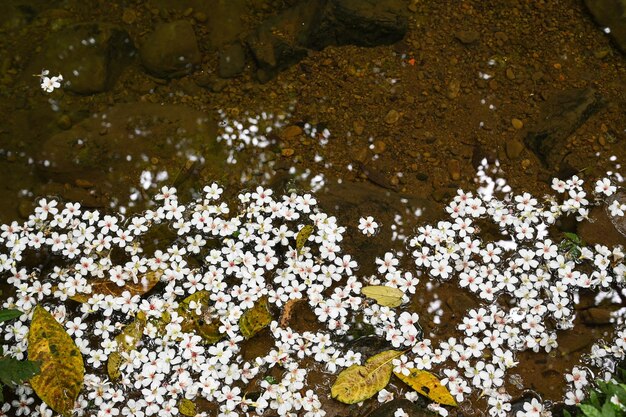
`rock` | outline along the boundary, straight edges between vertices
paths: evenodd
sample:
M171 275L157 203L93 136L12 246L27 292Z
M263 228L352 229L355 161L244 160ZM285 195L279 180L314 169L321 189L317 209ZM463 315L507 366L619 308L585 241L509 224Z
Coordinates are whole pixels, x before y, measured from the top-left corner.
M373 147L372 151L376 154L381 154L385 152L386 148L386 144L384 141L380 140L377 140L373 142Z
M303 132L302 128L299 126L295 125L291 125L282 130L279 135L281 139L286 140L288 140L296 137L302 134Z
M391 109L386 115L384 119L385 123L390 124L388 125L394 124L398 121L400 117L400 113L395 110Z
M556 169L563 159L562 151L566 149L567 138L590 117L598 111L604 104L603 100L595 90L590 88L568 90L556 93L545 102L541 111L542 117L533 125L527 127L527 132L524 139L526 146L535 153L545 166Z
M310 49L317 50L333 45L375 46L394 43L402 39L408 28L408 20L406 15L405 6L401 0L311 0L304 2L300 2L263 22L246 40L247 44L258 67L257 78L263 82L273 78L282 70L298 62L307 55Z
M446 303L452 312L453 318L462 318L471 308L475 308L479 303L473 298L468 294L462 291L458 291L457 293L453 295L446 299Z
M217 124L204 113L182 105L166 105L138 102L115 105L106 111L75 124L68 130L55 134L42 144L37 161L48 161L37 165L38 173L48 181L53 181L57 184L77 184L70 191L76 194L80 188L87 195L92 192L108 196L122 204L128 202L133 189L141 189L139 178L147 172L154 179L160 173L166 173L171 181L181 182L188 173L186 168L192 156L197 158L197 168L218 173L225 159L216 140Z
M449 99L453 99L458 97L460 92L461 86L460 81L457 79L452 79L449 83L447 87L447 96Z
M585 4L597 22L603 29L608 27L610 30L610 35L621 50L622 52L626 53L626 0L585 0Z
M218 73L221 78L230 78L235 77L241 74L245 67L245 51L241 43L237 42L221 48L219 54L219 60Z
M343 337L342 341L346 343L346 347L356 352L360 353L365 357L369 357L386 350L393 348L391 344L383 338L370 333L374 331L373 329L368 329L369 325L352 325L351 329L347 335Z
M454 36L458 40L463 44L465 45L469 45L474 43L478 41L480 36L479 32L472 30L460 30L462 31L457 31Z
M580 327L574 327L573 329L558 333L558 344L559 342L558 350L564 357L570 354L587 348L597 341L597 335L587 329L580 328Z
M418 405L406 399L395 399L383 404L366 416L369 417L394 417L397 410L401 409L410 417L429 417L433 414Z
M273 78L281 71L298 62L307 55L308 51L307 47L309 35L317 23L324 3L320 0L311 0L313 1L302 2L266 20L245 40L258 67L257 77L261 82L265 82Z
M507 78L507 79L512 80L516 79L514 71L510 67L506 69L505 74Z
M156 26L155 30L146 36L143 41L140 51L142 63L147 70L152 74L158 77L167 78L173 78L185 75L192 71L193 67L201 62L201 56L192 24L185 20L179 20L168 23L162 23Z
M436 204L421 196L397 193L367 182L358 182L344 181L343 183L329 182L325 188L318 193L320 207L324 210L331 210L338 213L339 220L346 224L358 224L358 219L365 213L373 216L380 225L389 225L394 224L394 214L399 213L414 213L418 208L423 212L419 222L425 222L435 218L439 211ZM365 258L375 259L377 249L376 245L372 245L370 240L363 238L363 245L359 247L360 253L364 254ZM390 241L392 234L391 227L381 227L377 238L383 241ZM366 274L368 266L362 265L361 273Z
M514 118L512 119L511 120L511 125L517 130L519 130L523 128L523 123L520 119Z
M485 147L479 144L474 146L471 159L472 165L475 169L479 169L485 161L489 165L493 165L498 160L496 152L493 148L489 147Z
M408 29L408 18L406 14L406 6L402 0L329 0L323 9L319 20L319 24L309 36L307 46L313 49L319 50L331 45L351 45L371 47L381 45L392 44L401 40Z
M104 23L82 23L67 27L57 32L50 33L42 48L42 53L36 56L29 66L28 74L38 73L43 68L49 69L52 75L62 74L64 78L63 88L79 94L92 94L106 91L112 88L116 79L135 54L135 48L126 31L116 25Z
M524 149L524 146L522 142L516 139L511 139L506 142L505 147L506 154L509 159L514 160L518 158L521 154Z
M598 308L594 307L580 312L580 316L582 320L582 322L588 325L606 325L611 323L611 311L603 308Z
M353 123L353 125L354 133L357 135L361 135L363 132L365 127L365 123L363 121L359 120L355 120Z
M456 192L456 188L446 187L437 187L432 191L431 196L434 201L441 203L448 203L455 194Z
M452 180L457 181L461 178L461 169L459 160L453 159L452 159L448 161L447 166L450 177Z
M591 245L599 244L611 247L621 244L626 247L626 234L622 228L624 227L624 217L620 217L615 219L608 213L607 209L600 207L594 207L589 214L589 219L578 224L576 231L586 244Z
M135 23L135 22L137 18L137 13L135 9L129 8L125 8L123 11L122 17L122 21L127 24L131 25L131 24Z
M59 116L56 121L58 127L64 130L68 130L72 125L72 121L69 115L65 114Z

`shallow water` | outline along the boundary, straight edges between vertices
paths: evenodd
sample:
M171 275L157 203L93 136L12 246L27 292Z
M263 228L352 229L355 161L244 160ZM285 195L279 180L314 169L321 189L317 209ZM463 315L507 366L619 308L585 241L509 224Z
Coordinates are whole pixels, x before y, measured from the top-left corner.
M314 1L304 6L296 1L181 1L153 0L141 3L10 0L0 6L1 53L0 108L4 116L0 125L0 223L25 220L32 211L38 197L50 196L104 212L134 214L155 206L152 198L163 185L176 186L183 204L200 194L203 186L217 180L223 187L230 203L241 190L254 190L258 184L273 188L277 193L313 190L321 208L355 230L361 216L372 215L383 227L371 240L354 231L347 233L341 247L356 257L363 277L376 273L374 259L389 251L407 253L406 241L418 226L445 218L444 208L459 188L475 191L480 163L486 159L517 193L550 194L550 178L575 174L594 180L608 171L623 174L625 114L622 110L624 95L624 56L580 2L505 1L495 6L477 2L379 2L394 11L407 28L397 40L385 27L373 38L371 27L351 33L334 20L309 19ZM597 339L611 340L614 326L577 319L574 330L559 335L560 348L550 354L523 352L517 357L522 389L509 379L505 385L513 400L535 393L545 401L559 402L563 399L564 377ZM453 281L441 283L424 275L407 310L418 312L424 336L437 342L460 334L455 325L468 310L485 304ZM334 375L315 371L309 377L331 416L363 413L327 398ZM589 243L624 244L626 238L605 220L594 235L584 236ZM551 113L550 103L571 90L586 90L564 115ZM271 346L272 336L267 330L244 346L244 356L256 357ZM63 74L66 83L49 94L39 87L41 69ZM487 402L474 397L462 406L459 415L484 415ZM301 306L301 322L291 324L298 331L314 331L312 312ZM526 139L547 132L554 143L537 149ZM577 231L577 222L564 219L552 232ZM591 295L583 295L577 309L586 310L595 304ZM185 29L169 27L156 37L158 25L181 21ZM604 311L616 311L622 304L604 300L599 306ZM485 227L484 242L499 240L498 231ZM303 22L309 25L305 34L296 29ZM404 257L405 268L412 268L411 259ZM266 39L268 24L275 39ZM316 33L314 25L329 25ZM364 407L377 407L374 399ZM145 45L153 41L156 52Z

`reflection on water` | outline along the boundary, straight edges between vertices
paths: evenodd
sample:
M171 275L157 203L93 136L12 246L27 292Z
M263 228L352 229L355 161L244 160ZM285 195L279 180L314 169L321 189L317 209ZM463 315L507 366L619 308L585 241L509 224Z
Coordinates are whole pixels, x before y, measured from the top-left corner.
M520 410L535 397L544 403L578 400L595 377L602 377L622 354L622 305L623 255L616 245L624 245L623 190L596 191L599 207L584 211L588 202L595 203L594 182L610 172L609 187L622 185L624 114L619 111L622 57L580 5L513 2L487 8L479 2L433 4L409 1L148 1L140 3L8 1L0 5L1 54L0 107L6 116L0 126L1 223L30 219L27 229L3 225L5 296L25 312L41 301L65 324L78 318L98 330L80 342L89 372L80 406L95 414L115 404L119 389L130 414L172 412L186 388L199 411L230 416L252 409L334 415L360 414L363 409L347 407L329 397L337 372L386 349L406 347L411 351L399 362L435 372L455 395L465 416ZM209 347L177 332L175 319L161 335L156 313L146 326L141 347L185 365L149 373L150 353L126 353L145 364L122 369L131 381L106 382L106 369L94 364L114 351L97 345L120 332L113 322L128 323L146 302L173 313L172 305L195 291L212 291L230 342ZM91 281L118 277L123 285L148 267L164 270L163 282L124 311L111 297L88 307L64 299L70 292L87 292ZM276 324L247 341L239 340L237 316L268 291ZM358 285L401 287L406 297L404 306L392 310L360 297ZM6 350L18 358L25 350L26 318L2 329L16 334ZM293 252L298 229L312 221L317 227L302 260ZM81 218L62 204L45 219L36 198L44 196L50 201L80 202ZM370 215L381 227L370 237L358 232L359 220ZM225 205L213 204L205 185L218 181ZM394 377L388 391L415 400L410 390ZM584 192L576 182L551 182L576 174L588 182ZM13 270L11 260L23 251L26 270ZM320 212L312 217L306 200L312 191ZM415 312L420 316L414 331L401 315ZM168 393L160 392L160 383L178 374ZM342 262L348 254L358 262L358 271ZM563 196L541 200L539 196L563 191ZM364 410L377 409L377 400L368 400ZM199 372L210 371L213 379L201 379ZM32 241L53 247L49 254ZM176 197L162 196L176 187ZM280 218L287 226L268 224Z

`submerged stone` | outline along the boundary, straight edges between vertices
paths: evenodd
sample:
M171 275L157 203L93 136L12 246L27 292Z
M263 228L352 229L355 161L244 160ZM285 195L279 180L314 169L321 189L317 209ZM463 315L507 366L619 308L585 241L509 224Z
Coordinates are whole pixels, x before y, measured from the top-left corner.
M64 79L63 88L76 93L85 94L92 94L106 91L112 88L116 79L135 54L135 48L127 32L117 25L105 23L80 23L52 33L45 42L40 55L36 56L30 65L29 75L38 72L43 68L49 69L51 75L63 74Z
M626 53L626 0L585 0L585 4L599 25L603 28L609 28L611 36L622 52Z
M194 178L206 169L220 171L218 167L225 159L216 140L216 123L204 113L182 105L161 105L141 102L135 103L119 104L102 113L76 124L70 129L56 134L43 143L39 155L38 171L43 177L56 183L69 185L56 190L62 195L71 194L75 200L86 201L86 196L95 194L107 196L109 200L128 201L134 190L142 189L141 184L154 182L159 175L166 175L170 184L180 183L190 176ZM80 184L93 184L88 191Z
M555 169L560 165L565 155L567 140L574 132L602 107L604 101L597 91L591 88L585 88L562 91L555 94L546 101L541 110L541 118L528 128L525 138L525 143L547 167Z
M173 22L160 24L156 26L155 30L145 37L141 46L140 51L142 63L149 72L156 76L166 78L173 78L182 76L191 72L194 66L200 63L201 57L196 38L192 25L186 19Z

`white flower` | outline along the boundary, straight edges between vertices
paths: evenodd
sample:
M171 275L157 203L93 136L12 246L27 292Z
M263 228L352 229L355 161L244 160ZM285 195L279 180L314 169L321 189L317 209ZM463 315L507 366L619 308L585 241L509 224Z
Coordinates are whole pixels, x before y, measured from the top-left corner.
M626 211L626 204L620 204L619 200L614 200L608 208L610 212L611 216L615 217L618 216L624 216L624 215Z
M612 185L610 179L608 178L604 178L596 182L595 191L598 194L603 194L607 196L611 196L616 190L616 186Z
M378 226L377 222L375 222L373 217L371 216L366 217L368 218L361 217L359 220L359 225L358 227L361 232L366 235L369 236L373 235L377 230Z
M59 84L63 81L63 77L60 73L58 76L49 77L45 75L42 76L40 81L41 83L41 87L44 91L49 93L53 91L57 88L61 88L61 84Z

